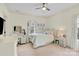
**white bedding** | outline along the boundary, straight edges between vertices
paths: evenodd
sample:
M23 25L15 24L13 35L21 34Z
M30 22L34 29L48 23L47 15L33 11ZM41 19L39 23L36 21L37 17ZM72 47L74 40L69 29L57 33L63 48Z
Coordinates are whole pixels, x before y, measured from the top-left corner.
M34 49L35 48L46 45L52 42L54 39L53 35L36 35L34 39L32 41Z

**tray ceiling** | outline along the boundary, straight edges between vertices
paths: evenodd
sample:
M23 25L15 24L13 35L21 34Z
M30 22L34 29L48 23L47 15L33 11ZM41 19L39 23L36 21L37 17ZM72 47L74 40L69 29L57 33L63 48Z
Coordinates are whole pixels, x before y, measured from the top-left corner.
M40 9L35 9L41 7L42 3L11 3L9 4L5 4L9 10L13 11L17 11L23 13L27 13L38 16L49 16L54 15L54 14L59 12L63 10L72 6L77 5L74 3L48 3L47 6L50 10L51 11L44 11Z

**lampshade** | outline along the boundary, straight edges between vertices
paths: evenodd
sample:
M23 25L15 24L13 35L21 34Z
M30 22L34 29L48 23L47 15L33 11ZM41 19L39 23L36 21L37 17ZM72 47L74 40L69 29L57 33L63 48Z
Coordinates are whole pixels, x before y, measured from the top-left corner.
M57 37L63 37L63 36L65 33L65 29L63 28L59 28L57 31Z

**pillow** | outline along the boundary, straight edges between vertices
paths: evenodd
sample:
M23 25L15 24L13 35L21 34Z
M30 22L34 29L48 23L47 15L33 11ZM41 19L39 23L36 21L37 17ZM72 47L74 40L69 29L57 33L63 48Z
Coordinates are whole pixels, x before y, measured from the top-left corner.
M46 45L52 42L54 39L53 35L37 35L33 43L33 47L35 48Z

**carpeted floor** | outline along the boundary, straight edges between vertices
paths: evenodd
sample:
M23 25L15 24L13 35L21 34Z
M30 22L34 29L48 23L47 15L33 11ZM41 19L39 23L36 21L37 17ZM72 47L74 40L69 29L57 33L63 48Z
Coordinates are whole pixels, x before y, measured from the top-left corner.
M19 56L79 56L79 51L76 51L68 48L64 48L54 44L50 44L46 46L35 49L34 50L32 46L29 42L29 44L19 45L17 48L18 57Z

